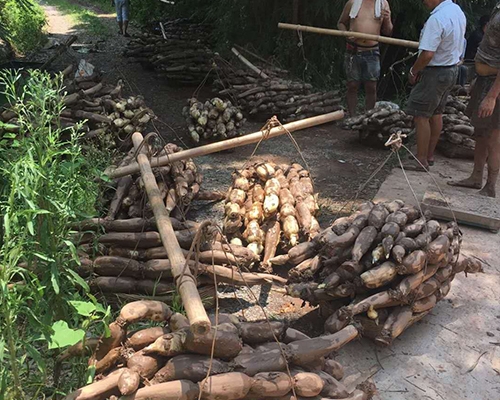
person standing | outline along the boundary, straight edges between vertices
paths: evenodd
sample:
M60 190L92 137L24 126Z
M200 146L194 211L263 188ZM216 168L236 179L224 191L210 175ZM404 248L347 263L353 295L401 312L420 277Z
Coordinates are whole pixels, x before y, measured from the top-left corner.
M117 17L117 21L119 28L119 34L120 34L126 37L130 37L131 36L127 33L129 17L129 10L130 0L111 0L111 6L115 6Z
M378 42L370 40L348 38L344 63L345 72L347 77L347 101L350 117L356 116L359 86L363 83L366 97L365 106L367 110L374 108L377 98L377 82L380 76L380 54ZM391 36L393 29L390 7L387 0L348 0L338 21L338 29L342 31L349 31L369 34Z
M483 15L479 20L479 27L470 34L467 40L467 45L465 55L465 60L474 60L475 56L476 56L477 50L483 38L486 27L489 21L490 17L489 15Z
M417 158L419 162L411 161L404 164L405 169L420 171L426 171L434 162L434 154L442 129L442 116L449 93L457 80L458 74L458 65L463 52L466 23L466 18L460 7L451 0L423 0L425 6L431 10L431 14L421 32L419 48L419 56L410 70L409 81L413 86L406 108L406 112L414 117L417 140Z
M474 134L476 142L474 156L474 166L471 176L465 180L448 182L452 186L457 186L480 189L479 194L491 197L496 197L496 185L500 168L500 103L499 99L500 93L500 3L498 3L494 10L476 54L475 59L475 69L477 76L471 91L471 96L466 114L471 118L471 123L474 127ZM488 165L487 181L483 188L484 165Z

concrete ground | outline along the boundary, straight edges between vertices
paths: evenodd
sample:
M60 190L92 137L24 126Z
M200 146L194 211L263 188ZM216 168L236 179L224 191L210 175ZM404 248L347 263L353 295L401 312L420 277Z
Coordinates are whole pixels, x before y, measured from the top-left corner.
M435 307L431 314L409 329L387 349L377 347L365 338L340 350L338 359L342 364L350 367L352 374L358 371L379 370L373 377L378 389L375 400L414 400L419 399L461 400L465 399L474 400L500 399L500 235L483 230L462 226L464 236L462 249L465 254L475 255L486 262L484 273L466 276L462 273L455 278L449 295ZM466 177L472 168L472 163L461 160L439 159L432 169L432 174L446 195L451 195L455 189L445 184L447 180ZM417 204L401 170L395 168L381 187L374 200L398 199ZM428 174L408 171L408 178L420 202L428 186L434 185ZM481 200L474 190L462 189L471 195L471 202ZM496 199L496 205L500 210L500 200Z

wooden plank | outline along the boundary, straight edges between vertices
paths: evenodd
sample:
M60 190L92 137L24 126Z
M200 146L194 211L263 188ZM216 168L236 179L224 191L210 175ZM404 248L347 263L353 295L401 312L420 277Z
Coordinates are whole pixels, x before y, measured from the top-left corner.
M500 231L500 205L497 199L487 197L471 193L465 193L461 191L453 191L453 193L445 195L450 207L449 209L446 202L438 191L429 188L424 195L422 203L422 207L432 212L434 218L448 220L453 220L452 209L458 222L464 224L486 229L496 232Z

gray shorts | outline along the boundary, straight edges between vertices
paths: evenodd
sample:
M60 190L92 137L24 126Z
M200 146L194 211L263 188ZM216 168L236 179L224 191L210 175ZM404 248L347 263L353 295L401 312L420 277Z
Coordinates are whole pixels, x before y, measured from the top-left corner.
M455 84L458 76L458 66L452 66L450 67L426 67L420 74L420 78L418 82L412 90L405 109L408 114L419 117L431 117L435 115L443 114L446 104L448 95Z
M359 82L374 81L378 81L380 74L380 55L379 50L368 50L370 51L352 52L346 52L344 60L344 67L347 79L348 82L355 81Z
M129 0L115 0L115 5L117 17L117 22L128 21L129 19Z
M492 131L500 128L500 102L498 99L493 113L490 117L484 118L479 118L478 113L480 105L493 85L497 75L491 76L478 76L472 84L471 95L466 113L471 119L471 123L474 127L474 136L479 137L489 137Z

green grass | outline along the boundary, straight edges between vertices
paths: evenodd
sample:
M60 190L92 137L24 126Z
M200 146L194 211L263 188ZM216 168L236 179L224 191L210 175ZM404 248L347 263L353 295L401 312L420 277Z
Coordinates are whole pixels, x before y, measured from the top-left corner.
M92 11L88 10L82 5L75 4L68 0L46 0L47 4L54 6L62 13L70 17L75 24L87 31L87 33L97 36L104 36L108 34L109 30L102 18ZM95 0L90 3L101 6L104 4Z

